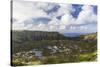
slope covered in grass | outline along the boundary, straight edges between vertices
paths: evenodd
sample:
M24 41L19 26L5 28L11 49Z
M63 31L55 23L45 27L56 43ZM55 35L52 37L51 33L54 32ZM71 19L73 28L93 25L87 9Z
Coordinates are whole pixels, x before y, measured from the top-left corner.
M44 64L48 64L65 63L77 62L90 61L96 61L97 57L97 33L90 34L86 35L82 35L78 37L65 37L64 35L60 34L57 32L50 32L34 31L12 31L12 65L16 66L17 65L29 65Z

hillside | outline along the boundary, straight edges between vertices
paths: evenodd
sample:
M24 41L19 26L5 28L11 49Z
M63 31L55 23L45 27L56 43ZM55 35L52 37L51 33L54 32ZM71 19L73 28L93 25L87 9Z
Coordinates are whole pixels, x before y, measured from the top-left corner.
M97 40L97 33L91 33L93 34L88 34L83 36L83 39L86 40Z
M90 61L94 61L96 60L97 42L97 33L88 34L86 35L82 35L78 37L67 37L62 34L61 34L57 32L48 32L44 31L46 32L40 31L12 31L12 65L25 65L32 64L30 65L39 64L47 64L64 63L75 62Z
M57 32L50 32L36 31L29 31L25 30L23 31L12 31L12 40L21 40L26 41L30 40L34 41L43 40L56 40L61 39L65 39L67 38L63 35Z

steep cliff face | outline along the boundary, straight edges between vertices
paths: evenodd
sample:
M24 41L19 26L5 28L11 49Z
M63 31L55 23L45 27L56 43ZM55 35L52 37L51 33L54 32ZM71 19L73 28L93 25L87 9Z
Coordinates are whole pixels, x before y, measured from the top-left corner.
M12 40L16 41L17 40L21 40L25 41L32 40L30 41L41 40L56 40L61 39L65 39L67 38L63 35L57 32L50 32L36 31L12 31Z
M16 41L17 40L27 41L32 40L30 41L41 40L56 40L69 39L76 39L89 40L97 40L97 33L92 33L78 36L77 37L65 36L64 35L59 33L60 32L54 32L40 31L30 31L24 30L26 31L12 31L12 40Z

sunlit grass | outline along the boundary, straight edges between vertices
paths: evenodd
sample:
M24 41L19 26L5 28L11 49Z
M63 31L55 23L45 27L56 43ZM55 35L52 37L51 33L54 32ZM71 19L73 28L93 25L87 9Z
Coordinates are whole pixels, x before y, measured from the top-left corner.
M95 52L91 53L81 54L79 57L80 61L96 61L97 59L97 52Z

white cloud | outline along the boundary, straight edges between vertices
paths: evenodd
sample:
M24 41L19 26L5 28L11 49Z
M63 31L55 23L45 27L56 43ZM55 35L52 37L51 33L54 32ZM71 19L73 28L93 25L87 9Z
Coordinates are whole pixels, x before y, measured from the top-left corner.
M13 23L12 25L12 29L15 30L23 30L24 28L24 24L22 23Z
M59 10L57 10L59 11L54 14L55 15L52 20L53 21L51 21L47 24L51 25L56 25L55 28L56 29L57 28L63 30L61 29L66 29L66 26L70 24L73 24L71 23L75 20L74 19L71 14L72 11L73 13L74 9L73 10L72 5L66 4L68 5L64 4L59 4L60 6ZM58 20L57 18L54 17L58 16L62 15L63 15L61 19L62 20ZM55 26L53 26L53 27L54 27Z
M43 23L39 23L38 25L32 25L30 29L27 30L31 30L42 31L48 31L49 29L47 25Z
M90 23L97 22L97 16L93 13L93 9L92 6L86 5L82 7L82 10L79 14L78 18L76 20L76 24L83 24Z
M75 17L74 19L70 13L66 13L63 17L62 15L61 22L61 24L64 25L68 25L73 24L74 20L75 22Z
M57 31L57 26L51 25L48 27L50 31Z
M60 23L60 21L58 19L54 18L47 24L50 25L59 25Z
M61 26L63 28L63 30L60 30L60 32L63 32L64 33L64 32L83 32L86 33L86 32L94 32L96 29L95 27L98 27L95 24L94 27L92 27L93 25L90 25L95 23L96 24L97 23L97 15L94 14L94 12L93 12L93 7L88 5L86 5L82 7L82 11L79 14L77 18L72 17L72 15L70 13L67 13L62 17L62 19L61 19L61 23L63 23L64 24L64 26ZM92 27L91 30L90 27ZM70 25L72 25L71 27ZM68 27L68 29L66 27ZM73 25L74 25L74 26ZM64 29L65 28L65 29Z
M19 20L23 20L31 18L42 17L47 17L46 13L42 10L37 8L38 6L32 3L33 2L20 1L13 1L13 17Z
M69 14L73 11L75 10L73 9L71 4L58 4L60 5L60 9L58 10L58 14L56 15L60 15Z
M57 31L65 33L66 32L86 32L90 30L91 31L93 31L88 28L89 27L91 27L91 25L89 26L81 26L79 25L86 24L91 24L97 22L97 14L96 16L93 12L93 7L88 5L86 5L82 7L82 11L79 14L77 18L74 18L71 14L72 11L73 13L74 9L72 6L73 5L66 4L68 5L64 4L57 4L61 6L60 7L58 11L48 15L47 14L44 10L49 10L53 8L55 4L54 5L49 3L41 3L37 2L33 3L33 2L14 1L13 8L13 18L14 18L18 21L14 21L13 25L13 29L15 30L17 29L21 30L25 29L30 30L36 30L51 31ZM30 18L37 18L39 17L46 17L52 19L49 23L46 24L42 22L39 22L39 24L27 23L29 24L25 26L25 22L23 21L28 20L27 22L32 22L32 19ZM63 15L61 18L61 20L59 20L55 17Z

